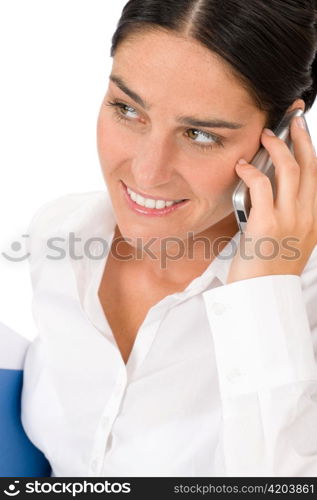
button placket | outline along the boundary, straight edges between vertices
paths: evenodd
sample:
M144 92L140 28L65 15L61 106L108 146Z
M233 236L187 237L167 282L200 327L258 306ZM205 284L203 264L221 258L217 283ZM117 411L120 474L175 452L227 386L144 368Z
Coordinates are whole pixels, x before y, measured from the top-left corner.
M95 443L94 448L92 454L91 471L93 474L100 473L103 463L106 451L107 451L107 445L111 427L111 418L108 416L104 416L101 420L97 431L95 437Z
M111 398L108 403L101 418L95 435L94 446L92 455L93 457L91 465L91 472L96 473L96 469L100 473L105 455L111 446L113 438L111 431L113 423L119 412L127 380L126 372L125 368L116 385Z
M94 457L92 461L91 460L90 471L93 475L99 475L98 473L100 472L102 459L99 457Z
M108 416L105 416L102 418L101 425L102 430L106 430L109 425L110 420Z

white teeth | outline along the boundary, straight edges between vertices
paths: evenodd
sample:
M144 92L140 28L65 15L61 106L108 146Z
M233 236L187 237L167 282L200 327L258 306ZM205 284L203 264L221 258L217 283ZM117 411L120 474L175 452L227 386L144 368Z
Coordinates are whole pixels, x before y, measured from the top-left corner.
M145 200L146 202L145 198L141 197L143 196L137 195L136 200L135 200L137 204L142 205L140 206L144 206L145 204Z
M141 206L145 206L147 208L151 208L162 209L166 207L169 207L178 202L182 200L170 201L159 200L149 199L145 198L138 194L134 192L129 188L127 188L127 191L133 201L137 203L137 204Z
M145 207L150 208L155 208L156 204L156 201L153 199L146 199L145 203Z
M156 203L156 209L161 209L165 208L166 204L165 206L165 201L161 200L157 200Z

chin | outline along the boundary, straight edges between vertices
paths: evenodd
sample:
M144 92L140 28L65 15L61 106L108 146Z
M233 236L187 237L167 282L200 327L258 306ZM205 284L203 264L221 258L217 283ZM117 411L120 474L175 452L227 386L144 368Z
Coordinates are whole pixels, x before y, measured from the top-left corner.
M171 237L175 237L180 238L183 233L179 230L175 231L162 228L158 222L155 227L149 227L144 224L140 223L129 223L125 220L123 221L117 218L117 223L121 234L124 238L132 240L136 240L137 238L141 238L147 241L153 238L161 239Z

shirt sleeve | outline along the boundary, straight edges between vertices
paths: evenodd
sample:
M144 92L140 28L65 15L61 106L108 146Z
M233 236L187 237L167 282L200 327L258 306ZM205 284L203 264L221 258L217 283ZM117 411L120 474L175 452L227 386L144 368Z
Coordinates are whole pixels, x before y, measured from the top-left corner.
M271 275L236 282L209 290L203 294L207 314L214 340L220 392L223 408L223 425L218 448L221 457L218 461L218 476L290 476L294 477L317 476L317 368L314 350L317 332L317 271L314 267L307 275L305 296L301 277L294 275Z
M32 288L35 292L38 283L41 279L43 268L48 258L51 262L57 260L62 257L64 250L63 244L69 235L68 229L64 227L69 221L76 220L76 214L79 209L85 209L85 204L94 193L70 193L51 200L42 205L35 213L31 219L28 226L26 243Z

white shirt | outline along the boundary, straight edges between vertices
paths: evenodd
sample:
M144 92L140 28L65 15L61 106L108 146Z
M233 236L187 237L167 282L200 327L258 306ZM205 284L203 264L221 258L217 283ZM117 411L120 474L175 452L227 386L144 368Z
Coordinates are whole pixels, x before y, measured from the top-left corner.
M116 223L108 194L104 192L67 195L47 204L36 214L29 228L31 277L34 291L33 311L39 335L28 350L25 366L22 418L25 429L30 438L46 455L56 476L317 476L317 373L315 355L317 348L317 253L315 249L301 276L289 275L266 276L225 284L232 259L226 259L233 249L229 244L209 266L181 292L169 295L150 308L139 330L126 366L123 361L97 295L108 252L100 259L103 240L110 250ZM58 260L48 259L61 253L47 248L47 239L53 237L63 238L49 245L65 249L66 257ZM76 259L68 256L70 233L81 239L76 245ZM99 243L88 238L102 238ZM238 231L233 241L239 241Z

